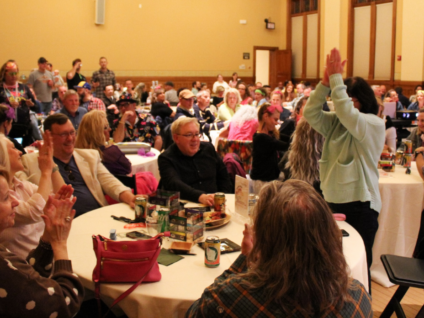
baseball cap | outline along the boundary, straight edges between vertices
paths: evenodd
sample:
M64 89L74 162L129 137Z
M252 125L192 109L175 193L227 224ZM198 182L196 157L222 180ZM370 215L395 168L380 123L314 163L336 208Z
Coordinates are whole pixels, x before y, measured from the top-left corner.
M76 89L81 88L85 88L89 90L91 90L91 85L88 83L84 81L82 81L76 86L73 87Z
M186 89L182 90L179 94L179 98L189 99L194 97L194 95L190 90Z

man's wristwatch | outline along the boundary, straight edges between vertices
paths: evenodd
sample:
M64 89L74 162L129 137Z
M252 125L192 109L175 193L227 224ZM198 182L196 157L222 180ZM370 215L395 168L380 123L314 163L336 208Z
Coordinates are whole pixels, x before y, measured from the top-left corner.
M54 172L59 171L59 169L58 165L54 165L56 166L52 169L52 173L56 173Z

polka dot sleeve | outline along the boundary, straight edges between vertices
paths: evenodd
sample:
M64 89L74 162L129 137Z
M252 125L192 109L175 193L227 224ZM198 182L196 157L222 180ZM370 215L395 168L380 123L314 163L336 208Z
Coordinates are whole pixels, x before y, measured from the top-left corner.
M44 249L37 249L30 254L27 261L18 257L0 245L0 275L2 278L0 281L0 317L47 317L51 318L60 317L72 317L78 312L84 296L84 289L77 275L72 272L71 260L61 260L52 264L51 251ZM51 278L47 278L51 272L52 267L54 267L54 272ZM44 277L35 269L39 269L45 277Z

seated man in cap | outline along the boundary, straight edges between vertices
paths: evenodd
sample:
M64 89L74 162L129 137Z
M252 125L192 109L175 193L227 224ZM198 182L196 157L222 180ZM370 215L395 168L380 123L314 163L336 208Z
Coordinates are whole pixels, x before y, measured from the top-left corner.
M66 92L63 98L63 103L64 107L58 111L57 112L57 113L61 113L67 116L74 127L75 130L78 130L78 128L83 116L87 113L86 109L82 107L79 107L79 101L77 92L71 89Z
M224 127L225 123L221 121L216 121L215 116L213 116L208 107L210 102L210 95L208 91L200 91L197 96L198 104L193 107L194 99L193 93L190 90L186 89L180 92L179 97L180 104L177 108L176 113L174 120L175 120L181 117L186 117L197 118L200 125L200 132L209 135L209 131L214 130L219 130Z
M141 113L137 113L135 108L137 101L133 99L131 94L127 93L123 93L120 98L116 103L120 112L119 118L114 120L112 129L114 142L118 142L139 141L149 143L153 147L160 151L162 148L162 137L159 135L160 129L151 114Z
M200 142L200 128L196 118L182 117L172 123L171 130L174 142L168 149L159 156L158 162L161 179L159 187L166 190L179 191L181 199L197 202L211 206L214 202L214 196L215 192L233 193L230 179L226 168L223 162L218 156L212 144L207 142Z
M174 88L174 86L173 82L169 81L165 83L165 98L172 106L176 106L178 103L179 102L177 92Z
M94 97L91 92L91 85L88 83L84 82L80 82L76 88L80 90L79 94L81 97L81 106L85 108L88 112L92 110L95 110L106 111L106 108L104 102L99 98Z

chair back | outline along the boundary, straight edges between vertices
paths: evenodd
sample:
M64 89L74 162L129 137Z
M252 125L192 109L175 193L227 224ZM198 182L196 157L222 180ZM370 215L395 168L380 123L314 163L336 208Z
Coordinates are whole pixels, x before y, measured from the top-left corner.
M227 153L234 153L238 155L241 161L246 174L250 174L252 164L252 160L253 142L251 141L234 140L230 140L225 138L219 138L218 141L217 152L221 159L223 159Z
M135 174L130 177L131 176L121 175L114 175L118 180L122 182L122 184L132 189L135 196L137 193L136 178Z
M162 130L161 131L161 135L163 142L163 149L165 150L171 146L174 143L171 130L171 125L173 124L169 124Z

